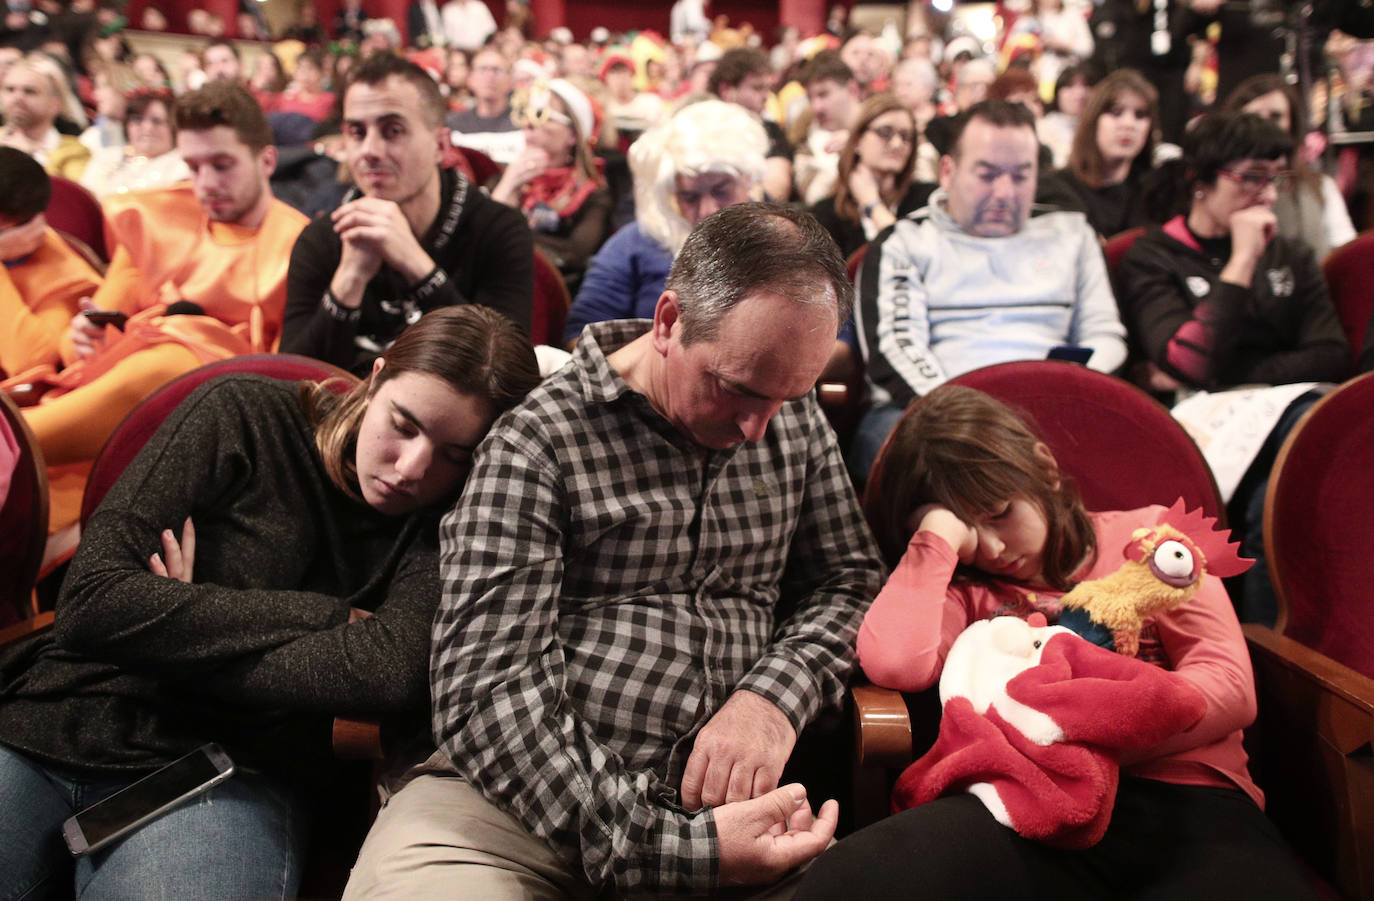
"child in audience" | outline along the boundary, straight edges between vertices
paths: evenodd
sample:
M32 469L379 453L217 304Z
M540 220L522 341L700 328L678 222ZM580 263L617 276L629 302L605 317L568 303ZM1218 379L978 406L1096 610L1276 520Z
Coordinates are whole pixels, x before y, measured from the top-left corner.
M533 349L515 324L485 307L465 306L435 310L410 327L374 364L370 377L344 396L324 384L295 384L249 375L226 375L202 386L175 409L123 474L88 524L58 602L53 632L8 648L0 662L0 896L33 898L46 887L73 889L73 862L60 834L64 819L209 741L221 743L237 766L232 778L94 854L75 860L75 893L106 897L295 898L311 797L335 776L324 739L332 715L384 718L403 735L426 733L430 623L440 595L437 522L466 479L473 451L496 416L519 401L539 380Z
M1231 897L1293 899L1314 896L1261 808L1263 797L1247 771L1241 731L1256 715L1253 679L1244 638L1221 582L1209 574L1191 601L1157 617L1142 632L1140 653L1199 690L1208 704L1198 724L1133 759L1124 759L1110 826L1101 842L1084 850L1064 850L1024 838L1001 824L973 794L955 794L905 811L853 835L818 859L795 898L910 898L915 877L924 897L943 898ZM887 441L872 471L863 506L893 574L865 617L858 636L858 655L866 676L878 685L910 692L936 684L952 641L972 622L1000 615L1059 619L1059 597L1075 582L1114 573L1134 529L1160 523L1163 507L1088 514L1070 480L1029 425L991 396L947 383L915 401Z

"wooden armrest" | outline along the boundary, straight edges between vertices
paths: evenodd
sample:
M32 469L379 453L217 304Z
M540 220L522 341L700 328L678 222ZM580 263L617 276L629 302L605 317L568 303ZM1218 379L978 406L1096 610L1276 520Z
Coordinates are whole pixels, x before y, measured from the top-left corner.
M55 615L50 611L45 611L0 630L0 648L20 640L41 634L52 628Z
M910 716L905 699L901 693L869 684L858 684L851 688L854 706L856 764L860 767L873 767L893 769L904 768L913 761L912 731Z
M379 760L383 758L380 724L376 721L358 720L336 717L333 722L332 737L332 745L335 756L344 759Z
M1309 866L1350 898L1374 898L1374 746L1374 680L1262 625L1243 625L1254 668L1260 715L1247 733L1246 744L1252 755L1252 772L1267 797L1267 812Z
M848 403L850 396L850 389L848 383L838 382L821 382L817 384L818 400L823 408L838 408L843 407Z
M1312 684L1350 707L1350 712L1374 724L1374 680L1292 639L1286 637L1267 627L1255 624L1244 624L1243 628L1255 667L1277 667L1299 675ZM1364 741L1370 741L1370 736L1365 736Z

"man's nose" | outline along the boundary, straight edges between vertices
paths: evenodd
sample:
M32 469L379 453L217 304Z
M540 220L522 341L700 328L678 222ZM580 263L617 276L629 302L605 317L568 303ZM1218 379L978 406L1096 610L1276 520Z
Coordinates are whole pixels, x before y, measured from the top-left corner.
M780 408L782 403L770 403L766 406L750 410L737 417L737 424L745 440L751 442L759 441L764 437L768 424Z
M1010 175L1001 175L996 178L993 183L993 196L999 199L1009 199L1015 195L1015 185Z

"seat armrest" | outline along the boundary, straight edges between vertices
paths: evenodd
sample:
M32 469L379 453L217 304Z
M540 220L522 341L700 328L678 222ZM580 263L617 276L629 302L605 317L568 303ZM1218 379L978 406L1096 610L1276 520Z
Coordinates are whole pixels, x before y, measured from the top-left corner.
M348 719L341 717L336 717L333 722L332 733L332 746L334 755L341 759L375 760L384 759L380 725L377 721Z
M1266 795L1267 812L1310 868L1350 898L1374 898L1374 701L1374 680L1267 627L1247 623L1243 628L1254 665L1259 717L1246 733L1246 746L1252 757L1252 774Z
M873 767L888 769L903 769L913 761L911 718L903 695L896 691L864 683L855 685L851 689L854 713L856 765L862 768Z
M0 630L0 648L21 640L38 635L50 630L53 626L54 614L50 611L45 611L11 625Z
M1243 624L1243 629L1256 668L1275 665L1303 675L1317 687L1350 705L1351 711L1374 723L1374 680L1314 650L1267 627L1256 624ZM1369 741L1371 736L1365 736L1364 741Z

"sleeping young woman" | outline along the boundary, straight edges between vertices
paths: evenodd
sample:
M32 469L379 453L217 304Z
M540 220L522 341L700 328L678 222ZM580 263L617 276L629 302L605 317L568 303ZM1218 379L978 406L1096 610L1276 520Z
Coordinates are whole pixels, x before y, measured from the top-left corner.
M329 384L290 383L252 375L226 375L204 384L178 405L116 483L87 526L59 598L53 631L0 653L0 876L2 897L148 898L291 898L299 882L310 797L331 778L327 727L334 715L392 719L423 729L427 707L430 623L440 595L437 522L467 478L472 452L498 414L516 404L539 380L533 349L516 325L482 306L434 310L404 332L353 391L339 396ZM211 740L225 747L238 769L230 779L94 853L73 860L60 836L64 819Z
M1139 658L1159 665L1200 692L1207 704L1200 722L1147 751L1123 758L1110 823L1102 840L1087 849L1067 850L1022 837L999 822L974 794L957 793L915 806L852 835L817 859L795 897L800 901L835 897L972 899L1245 898L1297 899L1314 897L1262 807L1263 797L1247 771L1241 731L1256 715L1253 679L1243 634L1220 581L1208 574L1192 600L1157 617L1142 630ZM865 494L865 512L893 572L860 626L858 653L865 675L876 684L908 692L924 690L938 682L950 645L969 624L996 616L1060 618L1060 598L1074 583L1115 572L1122 558L1104 549L1125 547L1134 529L1159 524L1164 507L1089 514L1046 445L1006 405L964 386L943 385L913 403L880 453Z

